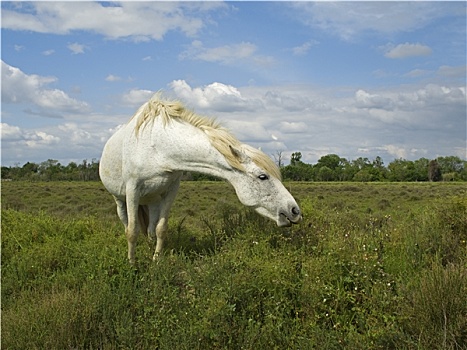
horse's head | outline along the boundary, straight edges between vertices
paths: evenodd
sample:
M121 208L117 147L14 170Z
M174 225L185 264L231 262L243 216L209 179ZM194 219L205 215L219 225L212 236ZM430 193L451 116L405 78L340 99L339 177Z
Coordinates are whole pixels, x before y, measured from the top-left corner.
M248 154L251 148L241 150L230 147L233 154L240 162L242 166L242 171L236 171L231 181L242 204L246 206L254 208L257 212L263 216L271 219L276 222L278 226L283 227L298 223L302 220L301 211L295 200L281 182L277 175L277 166L274 173L259 166Z

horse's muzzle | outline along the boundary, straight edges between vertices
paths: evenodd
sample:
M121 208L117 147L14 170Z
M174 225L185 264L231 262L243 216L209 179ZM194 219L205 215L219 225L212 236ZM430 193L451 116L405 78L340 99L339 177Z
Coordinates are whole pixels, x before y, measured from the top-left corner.
M282 212L279 214L279 218L276 224L280 227L288 227L292 225L293 224L297 224L301 222L302 220L302 215L300 210L297 206L293 206L288 214Z

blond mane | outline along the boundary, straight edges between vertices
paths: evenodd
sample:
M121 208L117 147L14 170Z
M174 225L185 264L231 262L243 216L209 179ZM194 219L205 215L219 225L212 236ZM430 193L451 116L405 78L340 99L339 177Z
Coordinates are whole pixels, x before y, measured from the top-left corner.
M229 146L242 150L259 167L263 169L271 175L280 180L281 176L280 170L271 158L261 151L250 146L242 143L226 129L213 119L197 115L192 111L185 108L181 102L177 101L169 101L161 99L161 94L157 92L148 102L141 106L132 119L136 118L135 134L138 135L141 129L150 124L158 117L162 119L163 124L167 125L171 120L176 119L181 120L198 128L204 132L208 137L213 147L217 149L231 166L241 171L245 171L245 169L240 161L232 152Z

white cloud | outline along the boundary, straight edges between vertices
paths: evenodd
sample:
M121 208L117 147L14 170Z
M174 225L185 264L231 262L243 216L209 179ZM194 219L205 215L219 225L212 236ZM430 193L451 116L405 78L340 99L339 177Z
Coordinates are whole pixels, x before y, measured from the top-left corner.
M238 44L228 45L212 48L203 48L193 56L198 59L210 62L221 62L227 63L235 61L238 59L242 59L250 57L254 54L257 49L255 45L248 42L243 42Z
M8 141L21 139L22 137L21 129L20 128L16 126L12 126L5 123L0 123L1 127L1 137L3 142Z
M125 105L133 107L138 107L146 102L153 96L155 92L150 90L138 89L133 89L125 93L122 97L122 101Z
M407 157L407 150L403 147L398 146L394 145L385 145L381 147L381 149L387 151L387 153L395 157L396 158L401 158L406 159Z
M349 1L347 2L294 2L289 5L296 10L293 15L307 25L315 27L338 36L344 40L353 40L363 33L380 34L390 34L402 32L408 32L422 28L434 19L445 16L448 11L452 11L452 14L465 15L465 8L459 2L459 6L447 7L441 3L431 2L357 2Z
M466 70L467 66L465 65L456 67L443 65L438 70L438 74L445 77L452 77L461 78L464 83L465 83L466 75Z
M388 163L394 159L406 159L410 158L415 159L426 156L428 152L426 149L420 148L411 147L403 144L386 144L381 146L375 147L363 147L358 149L358 151L364 154L374 154L375 152L380 154L382 153L390 157ZM433 159L437 156L433 155Z
M201 60L202 61L218 63L228 65L250 62L259 66L271 66L275 62L273 57L260 55L256 54L257 46L249 42L244 42L209 48L205 47L201 41L195 39L187 49L179 55L179 59Z
M69 137L69 141L70 141L75 145L86 145L90 143L92 139L92 134L89 132L81 128L75 123L67 123L62 125L58 126L58 129L66 133Z
M95 127L99 124L89 124L67 123L55 126L49 126L38 129L34 128L22 127L3 123L1 124L2 134L2 164L6 164L10 165L18 163L23 164L28 161L39 163L48 159L56 159L66 164L72 161L79 161L86 159L99 158L105 142L116 129L101 128Z
M432 72L428 70L418 69L414 69L404 75L405 76L412 78L417 78L425 76L432 73Z
M428 109L437 113L443 114L448 110L455 108L462 108L465 104L466 93L464 87L448 87L435 84L427 84L426 86L411 90L402 90L396 91L386 90L379 93L370 93L363 90L358 90L355 94L355 106L359 108L369 108L387 110L416 112L416 108L425 108L425 114Z
M15 144L21 144L25 145L28 149L34 149L46 147L50 145L56 145L60 140L60 138L43 131L37 130L23 130L17 126L13 126L6 123L1 123L1 128L2 144L8 148L8 145Z
M365 156L373 157L382 156L388 163L395 157L419 157L440 150L439 140L450 139L451 148L445 148L444 154L453 154L451 150L465 142L465 94L465 89L457 87L432 84L417 87L395 88L387 88L374 91L370 89L361 89L351 92L347 89L324 90L302 85L274 87L258 87L252 86L242 88L216 83L200 87L192 87L182 80L170 83L175 95L196 111L216 117L231 129L240 140L262 148L268 155L280 150L287 154L293 151L301 151L304 156L304 161L315 162L324 154L335 153L343 157L355 159L366 150ZM239 104L250 108L236 108Z
M388 45L387 50L385 54L385 57L393 59L398 59L410 57L421 56L428 56L432 54L432 49L428 46L417 43L413 44L409 43L403 43L405 44L400 44L394 47L392 45Z
M49 56L55 53L55 50L51 49L50 50L46 50L41 53L45 56Z
M235 111L252 110L258 108L259 100L244 98L238 89L232 86L216 82L206 86L193 88L183 80L176 80L169 84L169 87L173 90L177 97L185 101L191 106L195 108L210 109L220 111Z
M303 133L307 131L308 127L306 123L304 122L288 122L284 121L280 123L280 130L284 133Z
M365 91L360 89L355 94L356 105L360 108L375 108L380 109L391 110L394 108L394 104L391 98L383 96L376 94L371 94Z
M383 69L377 69L371 72L371 73L373 77L380 79L388 78L392 76L393 76L393 74Z
M24 103L28 104L32 103L33 105L42 109L54 112L74 112L85 113L89 111L89 106L86 102L79 101L68 96L64 91L57 89L48 89L47 85L58 82L56 77L46 77L33 74L31 75L26 74L18 68L9 65L2 61L2 103L13 103L17 104Z
M28 147L32 149L37 148L42 148L57 144L60 142L60 138L42 131L36 131L33 133L28 134L26 139L25 142Z
M384 152L396 159L401 159L399 158L405 159L410 158L414 159L426 156L428 152L425 148L417 148L411 147L404 145L397 145L389 144L380 147L376 147L367 151L372 152ZM437 157L433 155L433 158Z
M121 77L114 75L110 74L104 79L107 81L112 82L121 81L122 79Z
M263 125L259 122L250 120L249 121L235 120L231 119L225 121L225 125L241 140L246 143L253 142L258 143L271 142L271 134L269 130Z
M289 91L282 89L268 89L262 98L264 99L264 104L268 106L268 108L272 108L276 107L280 109L285 109L290 112L313 110L326 110L330 108L330 106L318 96L315 94L311 95L303 94L299 92L295 91Z
M73 53L71 54L84 54L84 53L87 48L85 45L77 43L72 43L68 45L67 44L67 48Z
M310 49L314 46L318 45L320 43L319 42L315 40L311 40L309 41L308 41L299 46L293 47L291 50L293 54L297 56L301 56L307 54Z
M111 39L117 39L128 38L134 41L161 40L168 31L178 30L189 36L193 36L201 30L209 18L208 14L215 10L228 8L227 4L210 2L209 3L195 2L178 3L172 2L134 2L104 3L87 2L33 2L23 6L2 6L2 27L6 29L32 31L42 33L65 34L75 31L87 31L97 33Z

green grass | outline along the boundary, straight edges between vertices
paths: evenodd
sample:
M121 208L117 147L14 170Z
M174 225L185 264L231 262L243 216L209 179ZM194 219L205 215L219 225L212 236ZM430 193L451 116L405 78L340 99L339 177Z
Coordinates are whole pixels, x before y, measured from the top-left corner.
M465 349L467 345L467 247L466 194L464 184L397 184L291 183L285 184L299 201L304 213L304 223L287 229L279 229L274 224L241 207L232 189L223 182L184 182L174 205L169 237L164 254L156 263L151 261L152 248L141 235L138 245L136 267L126 261L126 240L111 197L99 183L34 183L10 182L2 184L2 348L11 349Z

